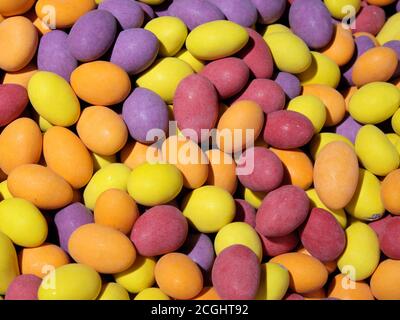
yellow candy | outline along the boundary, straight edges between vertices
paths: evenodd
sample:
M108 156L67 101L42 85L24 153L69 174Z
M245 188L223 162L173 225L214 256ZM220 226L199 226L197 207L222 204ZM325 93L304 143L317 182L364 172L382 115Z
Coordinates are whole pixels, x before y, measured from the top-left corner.
M97 300L130 300L129 293L120 285L116 283L107 283L102 286L102 290L97 298Z
M92 157L94 169L95 172L103 168L112 163L115 163L116 161L116 155L107 156L99 155L93 152L92 153L91 155Z
M153 206L167 203L175 198L181 190L183 185L183 178L181 173L177 167L171 164L167 164L155 163L157 164L144 163L133 169L128 181L128 191L129 193L137 203L148 206Z
M147 288L149 288L154 284L155 280L154 273L154 269L156 264L156 260L151 257L147 257L137 256L135 262L130 268L123 272L114 275L116 282L124 288L131 293L137 293Z
M52 127L54 126L51 123L41 116L40 115L38 120L39 126L42 132L45 132Z
M7 180L6 180L0 183L0 201L2 200L9 199L13 197L9 190L7 186Z
M5 294L9 285L15 277L19 275L19 270L17 257L15 249L12 243L8 237L4 233L0 232L0 294Z
M197 230L204 233L213 233L218 231L233 220L235 215L235 203L233 198L230 193L223 189L215 186L203 186L203 187L196 189L187 196L184 202L182 211L184 215Z
M381 45L385 44L387 42L394 40L400 40L400 12L398 12L398 13L391 16L386 22L376 37L376 38Z
M378 238L374 230L365 223L355 222L346 229L347 242L345 250L338 260L338 267L342 273L347 275L351 280L356 281L363 280L371 276L379 263L380 255L379 243Z
M398 109L393 115L391 120L391 124L394 131L399 135L400 133L400 109Z
M189 52L198 59L207 60L214 60L233 55L245 46L249 38L248 34L245 28L233 22L224 20L218 20L205 23L197 27L190 32L186 40L186 47Z
M265 30L262 34L265 40L265 37L271 34L281 32L287 32L292 33L292 31L287 26L280 24L273 24L266 26Z
M49 273L43 280L38 291L38 296L39 300L95 300L101 289L101 279L98 273L92 268L86 265L73 263L74 264L68 264L57 268L52 272Z
M68 82L58 75L50 72L40 71L33 75L28 84L28 93L30 101L37 113L53 125L63 126L67 127L73 125L78 120L80 113L80 104L77 97Z
M0 231L6 235L16 244L25 247L35 247L41 245L46 239L48 230L47 223L40 211L31 203L23 199L17 198L10 198L0 202Z
M365 85L355 92L351 98L349 104L349 113L358 122L366 124L376 124L384 121L390 118L398 109L400 105L400 90L395 85L384 82L374 82Z
M164 2L166 0L138 0L141 2L151 5L158 5Z
M95 205L95 203L100 194L107 190L115 188L126 191L128 179L131 171L128 167L120 163L113 163L101 169L94 174L85 189L83 195L85 206L93 210Z
M256 298L258 300L281 300L286 293L289 286L290 279L288 270L279 264L269 262L261 265L261 271L260 284Z
M344 229L347 225L347 219L345 211L343 209L333 210L327 207L320 199L315 189L310 189L305 192L310 200L310 205L313 207L317 208L321 208L331 213Z
M380 191L381 187L380 182L377 177L370 172L364 169L360 169L358 185L355 193L352 199L349 203L345 208L348 213L358 219L363 220L369 221L379 219L383 214L385 210L384 206L381 199Z
M312 57L312 61L310 66L303 72L298 75L302 85L311 84L320 84L327 85L335 89L339 83L341 77L341 73L339 68L337 64L329 57L318 52L311 52Z
M191 54L188 50L184 49L181 50L181 51L176 54L176 57L184 61L189 64L196 73L199 73L204 67L205 63L201 60L198 59Z
M162 16L149 21L144 28L145 29L152 32L158 39L160 44L159 54L164 57L168 57L173 56L180 50L185 42L187 35L187 30L186 26L183 21L176 17L168 16Z
M400 162L400 158L396 149L382 131L373 125L364 125L358 132L355 143L355 151L365 169L376 175L385 176L399 166Z
M171 299L158 288L147 288L142 291L135 296L134 300L169 300Z
M353 148L354 148L354 146L352 142L347 138L339 134L327 132L323 132L315 135L310 144L310 153L315 161L316 157L323 147L329 143L335 141L342 141L346 143Z
M260 239L256 231L248 224L244 222L234 222L226 225L218 231L216 236L214 242L215 251L217 255L226 248L232 245L239 244L243 245L249 248L258 256L261 262L263 253L262 246Z
M264 38L270 49L275 63L280 71L283 71L296 74L303 72L309 68L312 62L312 56L307 46L301 38L292 33L286 32L277 32L265 36Z
M346 16L348 16L353 12L348 9L353 9L354 11L354 15L358 12L361 6L361 1L359 0L324 0L325 5L329 11L332 16L333 17L337 19L341 19L345 17Z
M295 111L300 113L307 117L312 123L314 128L314 132L317 133L321 130L325 123L326 119L326 108L322 101L317 97L309 95L303 95L295 98L290 101L287 107L287 110Z
M386 134L386 136L389 140L395 147L397 151L399 154L400 156L400 136L398 134L392 133L388 133L390 134ZM1 189L1 185L0 183L0 187Z
M136 82L139 87L150 89L160 95L162 99L168 103L172 103L176 89L181 80L194 73L189 64L182 60L174 57L168 57L156 61L153 65L137 78Z
M251 205L255 208L258 209L261 205L262 202L266 195L266 193L264 192L256 192L249 189L248 188L244 188L243 193L243 198Z

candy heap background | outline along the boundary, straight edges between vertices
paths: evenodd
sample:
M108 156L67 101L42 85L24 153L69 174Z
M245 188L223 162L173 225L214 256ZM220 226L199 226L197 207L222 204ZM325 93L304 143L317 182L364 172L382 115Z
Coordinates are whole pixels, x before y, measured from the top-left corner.
M97 0L1 0L0 5L0 172L0 298L16 299L400 299L400 212L400 12L400 1L386 0L173 0ZM254 139L226 141L221 132L252 130ZM202 129L216 130L216 139L207 151L199 147L208 139L199 135ZM157 147L148 133L153 129L170 136ZM171 160L189 150L195 155L194 164ZM241 174L236 169L253 162L255 168L250 174ZM146 162L150 152L164 160L156 164ZM177 121L178 131L168 132L169 120ZM191 129L197 136L184 139L185 129Z

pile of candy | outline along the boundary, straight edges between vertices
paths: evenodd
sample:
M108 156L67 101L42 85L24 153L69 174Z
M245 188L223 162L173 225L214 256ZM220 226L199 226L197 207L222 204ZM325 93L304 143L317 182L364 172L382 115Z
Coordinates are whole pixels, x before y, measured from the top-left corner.
M0 298L11 299L324 299L400 299L400 210L400 11L400 1L390 0L96 0L0 0L0 8L0 272Z

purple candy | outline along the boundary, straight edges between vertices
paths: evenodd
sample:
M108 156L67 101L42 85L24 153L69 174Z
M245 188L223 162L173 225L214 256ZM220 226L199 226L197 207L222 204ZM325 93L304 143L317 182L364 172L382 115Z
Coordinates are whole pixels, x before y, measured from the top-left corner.
M258 12L259 17L258 21L263 24L271 24L278 20L283 14L285 10L286 6L286 0L251 0L252 2L255 6Z
M42 279L34 275L28 274L23 274L25 275L20 275L15 278L10 284L7 289L5 296L5 300L38 300L38 291L40 284L41 286Z
M55 73L59 75L69 82L70 76L73 71L78 65L77 61L70 53L68 49L67 42L68 35L64 32L59 30L55 30L46 34L41 38L38 50L38 58L37 56L38 69Z
M397 2L396 8L397 12L400 12L400 0Z
M68 242L71 235L77 228L81 226L86 224L93 223L94 221L93 215L90 210L86 208L82 203L76 202L64 208L57 213L54 220L59 236L60 246L68 253Z
M143 143L152 143L156 137L147 137L148 132L153 129L161 130L165 133L168 127L168 109L165 103L161 98L161 97L152 91L144 88L136 88L126 100L123 105L122 115L132 138Z
M141 8L144 13L144 21L146 22L156 17L154 11L151 6L145 3L140 2L136 2Z
M105 10L111 13L119 22L123 29L136 28L142 26L144 19L144 13L139 4L132 0L105 0L99 5L98 9Z
M80 17L71 30L68 37L68 47L70 52L77 60L85 62L96 60L106 53L113 43L116 34L117 26L117 22L113 15L109 12L104 10L93 10Z
M349 84L350 85L354 85L353 81L352 80L352 72L354 64L357 58L367 51L375 46L374 42L367 36L360 36L356 38L355 39L356 49L353 57L349 63L344 67L344 71L343 75Z
M279 72L275 78L275 82L280 85L287 96L291 99L292 99L300 95L301 91L301 85L299 80L296 76L289 73L283 72Z
M254 228L255 228L256 224L256 210L246 201L242 199L235 199L236 209L236 211L234 221L240 222L244 222L250 225Z
M291 6L289 12L289 24L294 33L304 40L307 45L311 48L316 49L322 48L328 44L332 38L334 29L330 14L323 2L319 0L295 0Z
M159 5L155 6L152 7L153 10L157 17L165 16L169 16L169 8L171 5L173 1L171 0L165 0L164 2Z
M256 8L254 4L249 0L208 0L217 6L222 12L226 17L229 20L239 24L245 27L250 27L256 23L258 17L258 13Z
M335 132L336 133L346 137L355 144L355 139L358 132L362 125L357 122L349 115L341 122L341 123L336 126L334 130Z
M200 25L212 21L217 20L221 20L225 19L224 15L218 7L208 1L202 0L174 0L172 4L169 8L169 14L176 17L180 18L187 26L191 30Z
M134 75L143 71L153 63L157 56L159 48L159 43L157 37L151 32L147 30L139 28L135 28L122 31L119 35L114 46L111 57L111 62L118 65L131 75Z
M400 76L400 41L398 40L393 40L388 42L387 42L382 46L387 47L388 47L392 49L396 52L398 60L398 63L397 68L392 77L394 78Z
M211 270L215 258L213 244L209 237L204 234L200 233L198 234L189 234L187 239L183 247L183 252L189 256L193 261L199 265L202 270L206 272Z

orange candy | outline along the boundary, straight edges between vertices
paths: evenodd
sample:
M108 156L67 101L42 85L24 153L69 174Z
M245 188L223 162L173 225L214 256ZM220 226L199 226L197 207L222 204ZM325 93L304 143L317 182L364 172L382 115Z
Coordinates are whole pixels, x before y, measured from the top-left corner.
M47 20L52 13L49 9L51 5L55 9L56 15L55 23L57 28L68 28L72 26L80 17L89 11L95 8L96 4L94 0L38 0L35 9L38 17L43 20Z
M14 197L22 198L31 202L40 209L57 209L68 205L73 200L73 192L71 186L61 177L48 168L40 165L32 164L26 164L18 167L11 172L8 177L7 182L8 189Z
M221 299L218 295L214 287L204 287L203 289L198 296L197 296L192 300L221 300Z
M400 300L400 260L394 260L388 259L381 262L378 266L371 278L370 283L372 294L379 300Z
M183 178L183 183L186 188L195 189L201 187L206 182L208 175L208 161L206 156L197 144L191 140L177 136L171 136L163 142L162 149L163 159L167 162L174 165L181 171Z
M92 61L94 62L85 63L81 65L72 72L70 81L73 89L79 98L93 105L108 106L117 104L125 100L130 92L131 88L131 83L128 74L120 67L110 62L104 61Z
M339 22L335 27L335 33L333 38L330 43L320 52L333 60L338 66L342 66L349 62L353 55L355 49L355 45L351 30L345 30Z
M304 293L302 294L306 301L307 300L318 300L326 298L326 294L324 289L322 288L320 288L320 289L306 293Z
M4 173L8 174L17 167L23 164L33 164L38 162L41 156L42 148L42 135L39 127L34 121L28 118L19 118L7 125L2 132L0 136L0 168Z
M0 14L6 17L7 16L13 16L22 14L29 10L33 5L35 1L36 0L2 0L0 3Z
M367 0L368 4L373 5L381 6L385 6L390 4L396 1L397 0Z
M337 262L335 261L330 261L328 262L323 262L323 263L329 274L330 274L336 270L337 268ZM311 256L311 254L303 247L301 247L301 248L297 250L297 252L305 254Z
M337 298L343 300L374 300L371 290L368 284L363 281L353 281L346 276L342 274L337 274L332 280L329 287L328 294L329 297Z
M325 284L328 277L328 273L324 265L320 261L313 257L308 255L296 252L292 252L276 256L269 261L280 264L286 268L290 275L290 288L297 293L305 293L321 289Z
M312 95L320 98L326 107L327 110L325 126L332 126L337 124L341 122L345 115L345 102L343 96L336 90L326 85L316 84L309 85L305 85L303 88L303 95Z
M136 258L136 251L130 239L122 233L110 227L92 223L83 225L74 231L69 239L68 246L69 253L75 261L91 266L98 272L109 274L118 273L127 270L134 262Z
M54 126L48 130L44 135L43 142L43 154L48 167L65 179L74 188L78 189L86 185L89 181L93 173L93 162L90 154L80 139L73 133L69 130L63 127Z
M22 274L32 274L42 278L49 272L53 269L69 263L69 258L67 254L58 246L53 244L45 243L40 246L33 248L24 248L20 251L19 255L19 259L21 271Z
M118 114L109 108L101 106L91 106L83 110L77 124L77 132L83 143L92 151L100 155L113 155L123 148L128 138L128 131L126 125Z
M358 89L357 86L351 86L343 91L342 94L345 100L345 106L347 112L349 109L349 104L351 97L356 93Z
M236 164L233 158L229 155L217 149L212 149L205 152L209 160L209 172L207 180L207 185L212 185L223 188L227 191L232 194L236 191L237 185Z
M386 210L395 215L400 215L400 203L399 199L400 189L400 168L391 172L386 176L382 182L381 187L381 198L384 206Z
M161 154L159 149L155 148L156 147L146 145L139 142L129 141L121 151L120 154L121 162L127 166L131 169L133 169L142 164L146 162L147 152L149 152L151 158L161 158Z
M306 190L310 187L313 181L313 165L311 161L307 155L299 149L290 150L286 150L276 149L271 147L270 150L276 154L282 162L284 166L285 170L285 182L292 184Z
M95 223L111 227L120 231L125 234L128 234L132 228L139 215L139 211L135 202L132 197L131 198L127 192L117 189L109 189L101 194L97 199L94 210L94 219Z
M34 74L38 71L37 66L33 63L31 63L27 65L27 66L20 70L15 72L9 72L5 73L3 81L3 84L11 83L18 84L26 88L28 87L28 85L29 81Z
M386 81L390 79L395 71L397 67L398 61L396 52L393 49L385 47L376 47L370 49L363 54L358 58L354 64L352 74L352 79L355 85L360 86L364 85L368 83L380 81Z
M155 268L155 278L159 287L164 293L173 298L182 300L187 299L192 299L200 293L203 287L203 277L200 269L189 257L181 253L170 253L161 257L158 261Z

